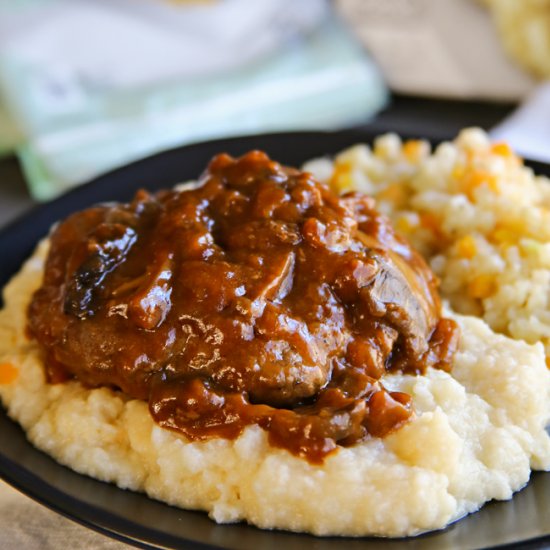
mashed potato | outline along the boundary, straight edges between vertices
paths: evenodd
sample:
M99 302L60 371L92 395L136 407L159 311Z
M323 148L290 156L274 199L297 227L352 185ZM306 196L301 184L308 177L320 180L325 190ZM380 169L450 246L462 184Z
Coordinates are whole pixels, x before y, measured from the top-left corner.
M181 507L206 510L218 523L245 520L263 528L280 528L323 535L360 535L405 536L441 527L475 510L490 499L506 499L527 483L531 469L550 469L550 438L544 428L550 420L550 376L541 342L531 344L493 332L483 320L445 312L459 323L462 335L452 374L430 368L425 376L393 375L384 378L385 387L412 394L416 414L412 421L385 439L372 439L330 455L322 466L313 465L284 451L269 446L264 430L249 426L237 440L214 439L195 443L154 424L146 404L106 388L88 390L76 382L48 386L36 343L25 338L26 306L33 291L40 285L47 245L45 241L4 291L5 308L0 313L0 396L10 415L22 425L33 444L75 470L132 490L145 491L149 496ZM349 183L379 194L391 185L382 182L387 175L399 173L406 193L400 208L395 208L396 221L422 215L424 202L420 182L437 182L441 205L454 200L446 182L466 143L482 139L479 134L462 135L457 148L449 144L429 159L424 145L414 145L424 160L409 161L396 137L386 137L377 143L374 154L364 147L352 149L337 159L337 178L331 165L319 160L312 166L343 188L341 165L352 175ZM450 278L457 239L436 252L430 236L419 230L410 232L442 274ZM478 298L477 311L487 317L485 302ZM476 244L485 238L481 229L471 236ZM447 292L452 301L463 291ZM533 197L538 182L532 181Z

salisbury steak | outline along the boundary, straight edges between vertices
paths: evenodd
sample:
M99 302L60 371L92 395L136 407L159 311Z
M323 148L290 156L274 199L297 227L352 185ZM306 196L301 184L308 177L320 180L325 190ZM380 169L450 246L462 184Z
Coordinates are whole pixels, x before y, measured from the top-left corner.
M29 330L43 347L50 380L55 383L73 376L91 386L107 385L149 402L151 413L160 424L197 439L213 436L236 437L247 424L257 423L269 432L271 443L318 462L339 443L348 445L370 434L382 436L401 425L412 415L410 400L406 394L385 391L378 378L393 368L417 373L429 366L449 369L457 338L454 322L441 318L435 278L419 255L392 230L387 219L375 211L373 200L357 193L338 197L307 174L279 165L260 152L252 152L237 160L222 154L212 160L197 186L152 195L140 190L130 204L98 206L73 215L54 230L43 283L29 306Z

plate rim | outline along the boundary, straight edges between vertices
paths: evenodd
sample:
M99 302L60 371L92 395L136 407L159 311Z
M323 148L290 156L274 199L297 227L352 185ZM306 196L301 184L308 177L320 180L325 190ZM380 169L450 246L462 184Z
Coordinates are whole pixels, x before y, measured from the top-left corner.
M176 536L141 525L136 522L97 507L85 501L76 499L44 480L40 476L13 462L0 450L0 478L21 492L39 503L71 520L117 540L142 548L162 548L174 546L204 550L224 548ZM251 140L277 139L282 140L291 136L298 139L340 138L350 146L356 143L371 143L375 137L384 133L378 128L374 130L367 127L335 131L300 131L253 134L208 140L164 150L108 171L86 183L68 191L52 201L37 205L0 229L0 243L11 234L20 230L38 216L51 211L62 210L77 198L84 197L98 186L127 173L173 154L199 151L206 147L231 145ZM538 174L550 175L550 164L525 159L526 164ZM526 544L550 543L550 534L505 544L509 547ZM83 474L79 474L59 463L26 440L33 450L72 474L103 483ZM398 134L404 139L425 139L436 145L444 140L417 133ZM15 429L23 431L19 424L9 418L4 407L0 403L0 415L14 425ZM418 536L391 540L396 541L420 541ZM124 533L116 528L113 522L127 524ZM150 540L151 533L156 540L162 540L160 547ZM79 507L87 509L88 514L77 513ZM314 541L327 540L322 537L309 536ZM444 530L431 532L421 537L442 533ZM364 537L356 540L372 541L373 537ZM351 538L340 536L337 540L343 542ZM339 149L329 152L333 155L338 154ZM141 493L144 498L157 502L146 495ZM57 498L49 498L53 490ZM203 513L184 510L184 512ZM261 531L268 534L272 531Z

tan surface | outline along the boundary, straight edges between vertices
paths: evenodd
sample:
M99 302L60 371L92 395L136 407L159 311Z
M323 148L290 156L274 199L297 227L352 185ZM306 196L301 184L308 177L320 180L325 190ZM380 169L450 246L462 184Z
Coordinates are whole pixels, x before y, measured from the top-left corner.
M37 550L57 550L61 548L81 549L90 548L97 550L123 550L131 547L111 539L77 524L33 501L0 480L0 548L8 549Z

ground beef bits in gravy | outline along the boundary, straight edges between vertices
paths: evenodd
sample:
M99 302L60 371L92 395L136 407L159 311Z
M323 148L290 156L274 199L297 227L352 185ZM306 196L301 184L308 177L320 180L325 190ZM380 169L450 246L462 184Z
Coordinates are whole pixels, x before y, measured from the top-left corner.
M29 308L29 329L45 351L49 378L53 383L74 376L87 385L119 387L125 394L148 401L156 422L196 440L216 436L234 438L248 425L256 423L268 432L271 443L318 463L339 444L349 445L368 436L383 436L401 425L413 414L409 395L386 391L378 379L388 371L422 372L427 366L449 369L458 338L454 322L441 318L435 278L419 255L394 233L386 219L374 210L372 199L356 193L338 197L307 174L281 166L260 152L252 152L236 160L224 154L213 158L198 187L182 191L163 191L153 196L140 190L131 203L95 207L71 216L54 230L42 287L35 294Z

